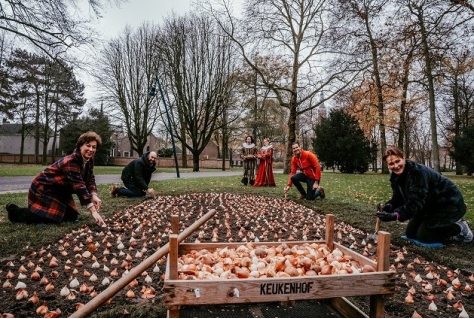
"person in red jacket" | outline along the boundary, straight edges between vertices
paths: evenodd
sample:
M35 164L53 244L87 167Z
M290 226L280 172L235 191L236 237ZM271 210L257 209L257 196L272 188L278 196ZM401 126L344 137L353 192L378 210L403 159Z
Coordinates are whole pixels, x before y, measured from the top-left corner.
M298 190L300 194L299 199L315 200L319 195L323 200L325 197L324 187L320 186L321 174L321 168L317 156L312 152L303 150L300 146L298 142L294 142L292 145L293 156L291 162L291 170L289 175L288 182L284 189L285 196L287 194L291 186L294 185ZM306 183L306 191L302 185L302 182ZM299 171L297 174L297 168Z

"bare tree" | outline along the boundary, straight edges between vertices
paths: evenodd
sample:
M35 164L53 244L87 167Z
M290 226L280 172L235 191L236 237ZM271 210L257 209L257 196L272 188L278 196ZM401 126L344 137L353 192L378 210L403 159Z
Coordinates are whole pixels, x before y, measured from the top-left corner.
M442 100L445 107L440 114L439 118L444 130L445 139L449 144L456 137L462 136L462 131L468 127L474 120L474 58L473 53L469 50L459 52L452 52L451 57L444 59L442 64L444 72L446 85L443 86L442 91L443 96ZM461 162L459 158L455 158L456 175L462 175L463 171Z
M450 0L451 4L458 5L465 7L473 12L474 12L474 7L472 3L472 1L464 0Z
M110 0L87 0L88 5L92 10L93 16L86 16L81 13L76 0L38 0L32 1L0 0L0 29L3 30L12 37L17 37L24 43L40 50L54 60L61 56L64 58L64 53L71 48L81 46L85 44L91 43L93 32L89 25L93 18L100 17L100 12L104 4L112 1ZM114 0L115 4L124 0Z
M365 62L359 60L355 63L346 57L355 49L347 42L339 42L336 35L337 21L330 21L328 9L332 4L325 0L296 1L290 0L248 0L244 2L243 18L239 19L232 15L232 8L228 0L220 0L220 6L214 5L209 1L203 2L203 7L212 14L226 34L235 42L244 60L257 74L260 83L270 89L274 97L278 100L281 106L289 110L288 127L289 134L285 165L285 172L289 171L289 163L292 155L291 144L296 140L297 122L298 116L318 107L331 98L340 90L349 84L365 66ZM291 68L289 80L269 78L259 66L255 56L277 54L290 61L291 65L282 65L281 68Z
M420 46L419 52L423 66L425 80L428 93L429 113L433 166L435 170L440 171L438 132L436 110L436 92L435 83L437 79L437 66L452 46L456 46L456 43L460 43L464 33L462 29L465 24L474 17L462 14L462 8L456 5L450 6L446 1L440 0L400 0L401 7L398 16L405 16L411 18L416 25L419 36Z
M139 155L143 154L149 135L154 129L159 117L159 109L153 102L153 97L148 94L149 90L154 84L157 67L154 63L154 41L156 37L156 28L150 24L143 24L136 32L127 26L121 36L108 42L102 50L95 76L98 86L98 90L103 98L110 117L125 128L131 147L131 152L136 151Z
M263 85L258 79L258 75L248 64L244 64L239 71L239 80L243 85L240 94L243 98L243 105L247 112L242 121L247 129L250 129L253 136L260 145L265 137L276 138L280 141L284 141L288 131L284 127L287 122L287 109L281 108L268 86ZM258 56L254 57L254 61L259 67L261 72L265 74L267 79L271 79L275 82L283 78L290 79L291 73L291 68L287 67L285 69L282 65L290 65L289 61L284 61L278 56L272 55L270 56Z
M170 99L170 112L174 132L180 132L175 136L193 156L193 171L199 171L199 156L217 131L224 128L238 116L238 112L233 111L232 91L235 84L233 50L230 39L220 31L211 18L205 15L190 14L182 17L171 16L165 20L164 24L156 43L160 68L167 90L167 95Z
M402 1L370 0L359 1L339 0L339 19L345 22L346 34L352 34L354 39L363 47L366 42L367 51L371 53L373 62L370 74L352 93L352 99L345 99L355 112L359 112L367 133L372 130L373 121L370 116L363 116L375 105L377 110L381 148L384 149L383 130L392 143L404 149L407 157L412 151L425 156L429 153L414 148L428 145L425 140L414 135L423 133L417 127L422 119L430 123L429 130L424 130L431 135L432 145L428 146L434 167L439 170L438 121L436 101L438 102L444 76L443 71L440 67L442 61L456 48L460 48L470 41L467 22L473 19L458 6L452 7L445 1L406 0ZM429 117L424 115L429 112Z

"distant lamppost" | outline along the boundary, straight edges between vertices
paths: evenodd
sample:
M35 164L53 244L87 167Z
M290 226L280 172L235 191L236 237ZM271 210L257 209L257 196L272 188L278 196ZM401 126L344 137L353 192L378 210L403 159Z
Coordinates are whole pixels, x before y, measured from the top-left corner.
M176 151L176 149L171 122L169 113L165 98L163 92L158 76L158 74L156 74L155 79L158 86L162 100L164 104L165 109L169 128L169 130L171 137L172 145L174 156L175 166L176 168L177 178L181 178L180 177L178 162ZM156 87L151 87L149 93L150 96L155 96L156 94Z

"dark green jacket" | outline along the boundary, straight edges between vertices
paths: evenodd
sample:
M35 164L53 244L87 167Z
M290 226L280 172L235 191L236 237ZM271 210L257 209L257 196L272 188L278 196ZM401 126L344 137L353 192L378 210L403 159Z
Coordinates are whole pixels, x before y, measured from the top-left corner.
M394 211L400 214L399 221L405 221L415 216L419 216L423 218L428 228L437 228L452 224L459 220L466 212L466 206L461 193L454 183L450 180L432 169L421 164L410 161L406 161L406 165L403 173L399 176L392 173L390 177L390 182L392 190L392 198L388 201L392 206Z

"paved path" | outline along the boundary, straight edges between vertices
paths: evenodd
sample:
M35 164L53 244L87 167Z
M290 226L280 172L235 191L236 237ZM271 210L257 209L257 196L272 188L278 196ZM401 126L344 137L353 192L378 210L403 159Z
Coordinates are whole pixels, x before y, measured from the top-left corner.
M27 192L33 178L32 176L24 176L20 177L0 177L0 194L5 193L12 193ZM223 171L217 170L215 171L180 173L180 179L204 177L225 176L238 176L243 173L240 171ZM96 183L99 184L121 183L120 175L96 175ZM152 175L152 180L160 180L177 179L177 175L175 171L174 173L156 173ZM275 173L282 173L282 169L281 171L275 171Z

